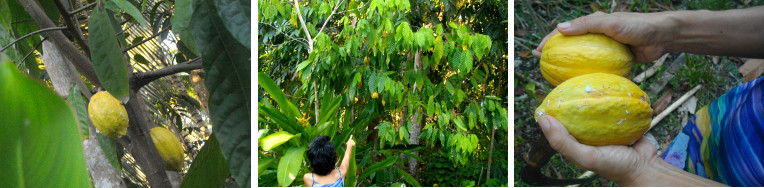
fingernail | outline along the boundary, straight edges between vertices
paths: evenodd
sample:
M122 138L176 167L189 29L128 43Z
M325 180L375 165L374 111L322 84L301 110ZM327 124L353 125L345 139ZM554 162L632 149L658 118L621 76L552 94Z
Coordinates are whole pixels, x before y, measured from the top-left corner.
M563 30L567 30L571 26L570 22L564 22L557 25L557 27L558 29Z
M539 124L542 129L543 130L547 130L549 128L550 122L547 116L545 115L540 118Z

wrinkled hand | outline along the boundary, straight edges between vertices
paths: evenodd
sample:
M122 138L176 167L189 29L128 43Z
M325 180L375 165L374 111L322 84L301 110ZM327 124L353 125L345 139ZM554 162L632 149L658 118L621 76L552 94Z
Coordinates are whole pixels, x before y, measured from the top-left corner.
M353 138L352 134L346 143L347 147L350 148L355 146L356 144L353 139Z
M579 167L598 173L604 177L614 181L622 186L632 185L634 180L645 173L652 165L650 164L658 160L662 160L656 153L656 147L645 139L641 139L632 146L613 145L611 146L594 146L584 145L578 142L574 137L570 135L565 127L557 120L553 117L545 115L540 118L538 122L548 141L552 148L560 153Z
M628 44L635 56L636 62L648 62L657 59L664 54L668 52L666 43L672 39L674 24L666 13L632 13L620 12L608 14L601 12L595 12L595 13L558 24L556 29L547 35L538 46L536 50L541 52L546 41L555 34L560 33L567 35L579 35L589 33L600 33L608 36L622 43Z

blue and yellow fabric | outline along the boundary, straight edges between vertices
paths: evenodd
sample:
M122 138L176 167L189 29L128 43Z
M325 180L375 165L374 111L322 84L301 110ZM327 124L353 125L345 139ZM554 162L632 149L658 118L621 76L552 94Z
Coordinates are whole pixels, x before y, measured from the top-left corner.
M662 157L666 161L677 167L694 174L704 177L732 186L764 186L764 77L745 83L731 90L699 110L676 137Z

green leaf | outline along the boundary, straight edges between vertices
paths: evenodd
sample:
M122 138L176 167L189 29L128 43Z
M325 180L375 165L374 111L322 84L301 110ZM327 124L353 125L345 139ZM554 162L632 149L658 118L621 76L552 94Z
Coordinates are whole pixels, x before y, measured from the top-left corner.
M388 155L386 155L386 159L384 161L378 162L374 164L363 170L363 172L357 180L358 181L362 181L373 173L380 170L385 168L388 167L396 162L397 157L392 157Z
M394 127L391 123L387 122L383 122L378 125L375 129L378 129L380 141L380 147L384 147L385 143L386 142L390 142L392 146L395 142L395 131Z
M400 174L401 173L403 175L403 179L405 182L413 187L421 187L421 186L416 180L414 177L404 170L400 168L398 168Z
M104 152L105 156L113 167L116 169L121 169L121 164L118 156L117 149L117 141L106 136L99 132L96 132L96 137L100 147L103 152Z
M213 2L217 10L218 15L225 27L233 36L239 43L244 45L249 49L251 49L251 32L250 28L251 22L250 15L251 11L250 4L250 0L205 0L208 2Z
M191 18L193 11L193 0L176 0L173 13L174 13L171 18L171 22L173 23L172 28L173 32L181 33L183 31L190 31L188 27L190 23Z
M0 64L0 108L0 126L4 134L0 139L0 167L0 180L4 187L54 187L58 186L75 187L92 187L86 165L76 119L69 107L61 98L50 89L41 83L30 78L17 70L15 63L5 62Z
M454 123L459 129L459 130L463 131L467 131L467 130L462 120L460 119L462 118L455 118L453 119L452 119Z
M479 59L485 54L490 51L491 44L492 42L489 36L480 34L475 34L472 41L471 46L477 57Z
M408 49L412 47L414 38L413 33L410 27L408 22L403 22L401 23L400 23L396 30L396 42L401 42L401 48L406 49Z
M114 2L120 9L124 11L140 23L143 27L148 28L149 28L149 24L148 23L139 10L132 4L126 0L112 0L109 2Z
M260 144L260 145L264 151L269 151L275 148L289 140L294 137L300 135L293 135L285 131L281 131L272 134L264 138Z
M107 14L97 6L89 17L89 46L94 46L91 49L91 58L94 64L96 74L102 85L107 91L117 99L121 99L129 94L129 81L122 52L115 32L112 27L111 22Z
M149 60L148 60L140 54L137 54L133 56L133 59L137 62L145 65L149 65L150 64Z
M306 148L304 147L293 147L288 149L286 153L280 160L278 165L277 176L278 181L279 185L286 187L287 186L291 185L291 184L298 174L301 168L303 162L303 158Z
M195 6L190 27L195 38L197 47L201 53L203 62L202 69L207 73L205 82L209 95L209 111L214 131L218 137L222 152L228 163L230 171L240 187L250 187L250 151L251 117L250 94L251 90L250 77L250 50L239 43L230 41L236 40L227 32L218 32L225 30L223 21L219 18L212 0L199 0Z
M473 62L472 54L467 50L462 50L461 48L457 48L454 52L449 58L449 62L451 66L452 69L459 72L459 75L465 75L470 72L472 68Z
M322 103L321 106L319 118L320 118L318 122L317 121L317 125L321 125L329 120L329 118L333 117L335 112L340 105L341 99L343 98L338 97L333 99L330 103Z
M433 46L433 53L432 55L434 63L433 64L437 66L441 59L443 54L443 43L441 39L439 38L438 38L434 41Z
M87 139L89 136L88 118L87 107L85 98L81 94L79 89L75 84L70 90L69 95L67 98L67 102L72 108L76 114L76 118L80 129L80 135L82 140Z
M221 187L230 174L226 161L222 154L221 149L216 137L216 133L213 133L205 143L193 161L187 173L183 178L181 188L192 187Z
M258 80L259 86L263 87L264 90L269 94L272 99L276 101L279 106L281 107L281 111L285 113L289 118L301 118L302 116L296 106L287 100L285 96L281 90L269 76L262 72L258 72Z
M266 170L267 170L271 163L274 162L275 159L273 157L269 157L267 158L259 158L258 161L258 180L262 174ZM219 186L214 186L217 187Z

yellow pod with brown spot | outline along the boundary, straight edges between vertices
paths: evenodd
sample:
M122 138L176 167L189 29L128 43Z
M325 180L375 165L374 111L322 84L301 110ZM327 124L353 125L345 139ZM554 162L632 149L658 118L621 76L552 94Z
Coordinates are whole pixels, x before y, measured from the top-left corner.
M159 154L166 164L165 168L169 170L177 171L181 171L184 163L183 154L184 156L183 148L179 140L175 136L174 134L167 129L163 127L153 127L150 133L155 146Z
M95 127L103 134L113 139L115 139L126 134L126 130L129 124L129 119L125 108L119 100L118 100L106 91L99 91L91 97L88 106L88 114Z
M628 145L641 138L650 126L652 112L649 96L635 84L626 78L617 75L602 73L593 73L574 77L563 82L550 92L535 111L535 118L537 122L542 115L550 115L560 121L566 128L570 134L583 144L596 146L605 145Z

